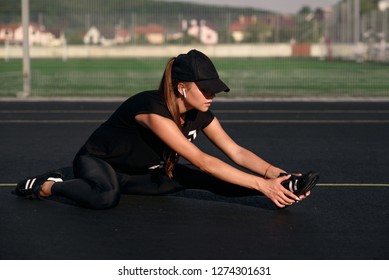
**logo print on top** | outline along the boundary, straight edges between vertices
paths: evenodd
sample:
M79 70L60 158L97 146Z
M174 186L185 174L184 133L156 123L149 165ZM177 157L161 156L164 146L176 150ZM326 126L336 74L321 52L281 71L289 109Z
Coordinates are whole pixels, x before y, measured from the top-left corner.
M197 131L195 130L193 130L189 132L188 135L188 139L191 143L192 142L196 139L197 135Z

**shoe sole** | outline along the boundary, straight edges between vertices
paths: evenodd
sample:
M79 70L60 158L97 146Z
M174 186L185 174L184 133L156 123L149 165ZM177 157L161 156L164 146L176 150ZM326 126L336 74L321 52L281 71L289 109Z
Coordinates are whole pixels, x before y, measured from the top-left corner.
M313 173L309 175L307 181L306 186L302 188L302 189L295 193L298 197L299 196L303 194L305 195L308 192L313 189L313 188L317 183L319 179L319 174L317 173Z

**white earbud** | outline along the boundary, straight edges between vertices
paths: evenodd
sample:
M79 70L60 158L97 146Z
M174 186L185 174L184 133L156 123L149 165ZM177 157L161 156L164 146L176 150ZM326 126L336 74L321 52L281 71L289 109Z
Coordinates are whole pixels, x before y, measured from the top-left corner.
M187 98L186 91L187 90L183 89L183 97L186 99Z

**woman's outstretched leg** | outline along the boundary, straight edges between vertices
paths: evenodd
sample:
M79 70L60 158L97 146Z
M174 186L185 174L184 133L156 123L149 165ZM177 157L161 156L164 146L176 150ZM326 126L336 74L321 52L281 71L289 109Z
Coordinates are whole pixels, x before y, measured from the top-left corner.
M176 192L185 189L179 183L171 179L165 174L164 169L156 169L154 170L150 170L150 173L142 175L130 175L121 173L117 173L117 177L121 188L121 193L128 194L153 195L162 195Z
M257 196L263 195L255 190L249 189L220 180L200 170L192 165L186 164L176 164L173 174L174 176L174 180L180 184L183 189L195 189L206 190L216 194L228 197Z

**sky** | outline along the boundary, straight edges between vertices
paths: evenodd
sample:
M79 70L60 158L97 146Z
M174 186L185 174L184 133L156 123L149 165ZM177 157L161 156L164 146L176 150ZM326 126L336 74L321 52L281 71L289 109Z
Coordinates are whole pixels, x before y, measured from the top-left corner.
M282 13L295 13L299 11L303 6L308 6L312 8L312 9L328 7L340 2L340 0L169 0L167 1L188 2L202 4L222 5L226 6L241 7L246 7L257 8Z

